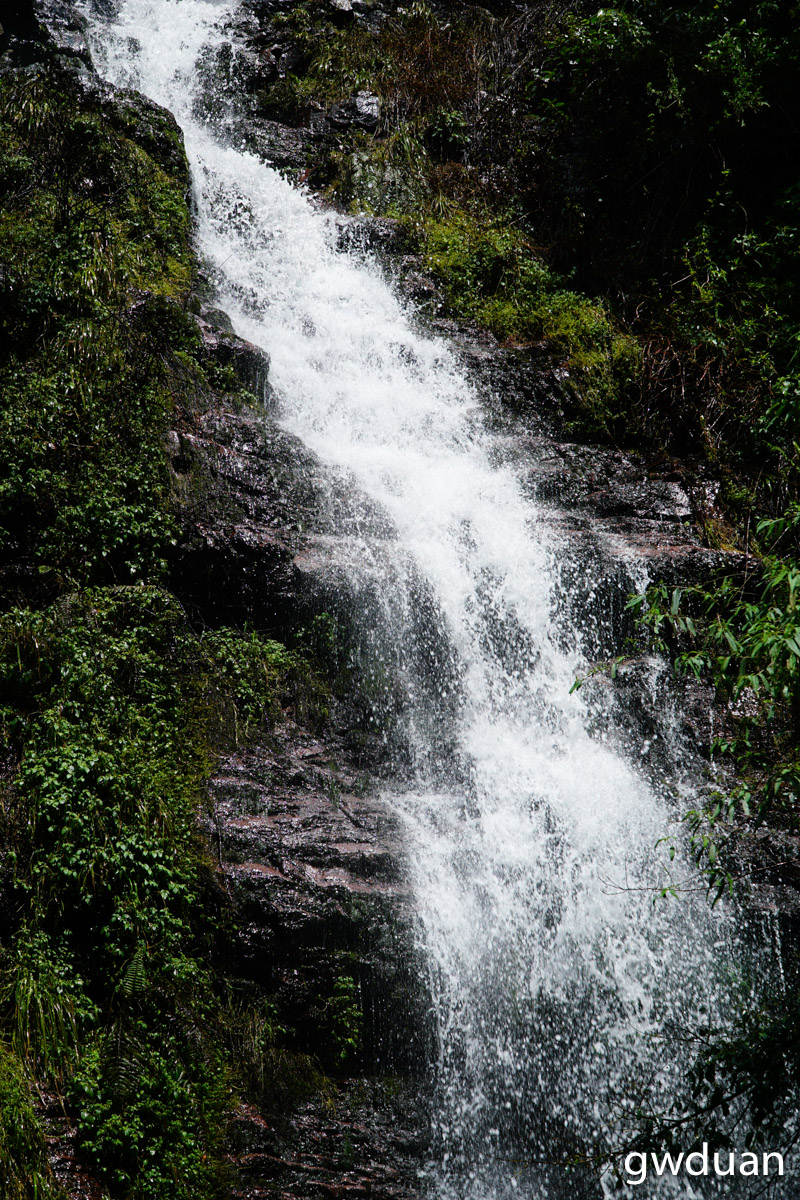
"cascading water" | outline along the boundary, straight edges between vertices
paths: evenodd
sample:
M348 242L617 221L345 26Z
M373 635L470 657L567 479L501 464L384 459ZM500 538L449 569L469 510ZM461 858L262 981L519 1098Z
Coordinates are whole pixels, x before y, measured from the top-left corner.
M523 495L511 464L504 465L482 420L479 398L446 344L424 335L376 266L336 249L336 224L271 168L231 143L200 116L198 63L223 42L232 7L207 0L126 0L110 24L92 18L93 49L100 68L115 84L137 88L174 112L183 129L193 174L199 246L238 333L267 349L282 422L330 466L348 477L389 516L395 531L390 564L355 532L364 571L390 571L385 617L399 644L408 637L415 600L424 589L439 632L434 687L406 664L406 737L413 764L393 798L404 818L439 1045L433 1090L434 1151L422 1186L440 1200L496 1200L606 1194L610 1187L598 1167L575 1174L552 1164L577 1147L621 1137L634 1108L668 1101L679 1084L679 1058L671 1033L724 1008L725 974L733 952L729 923L699 900L654 905L647 887L658 873L653 847L675 817L624 754L612 732L591 735L588 701L569 691L581 661L576 638L564 625L556 564L567 551ZM648 1183L648 1195L716 1195L713 1182L683 1179ZM448 738L431 748L448 718Z

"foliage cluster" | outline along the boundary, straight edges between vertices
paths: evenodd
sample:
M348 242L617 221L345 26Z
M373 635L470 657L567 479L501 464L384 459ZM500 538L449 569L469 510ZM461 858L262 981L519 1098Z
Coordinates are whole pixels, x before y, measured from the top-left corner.
M13 840L14 888L22 918L11 932L4 972L4 1017L13 1048L31 1076L59 1088L75 1117L81 1148L115 1192L142 1198L215 1195L220 1187L219 1144L233 1078L224 1056L225 1037L218 983L206 965L219 939L219 906L196 827L212 751L229 707L238 715L239 731L255 730L302 668L299 658L276 643L224 628L200 637L191 630L176 600L160 587L134 585L68 594L45 610L11 610L0 621L0 716L22 759L6 812L6 837Z
M68 78L28 74L0 79L0 173L6 183L0 220L0 388L4 399L0 431L0 559L82 582L126 582L162 571L171 533L167 507L168 478L160 443L170 402L170 373L175 371L174 350L194 337L175 299L187 291L191 276L185 170L170 170L129 137L124 109L108 112L78 96L77 85ZM162 123L157 133L173 156L179 135Z
M710 457L733 478L750 478L772 515L779 515L782 463L770 451L763 423L780 395L796 395L798 188L793 144L799 115L795 78L799 42L796 9L770 0L665 4L634 0L607 9L579 0L542 0L519 9L440 6L419 1L378 23L336 25L320 4L297 4L275 19L276 32L293 40L298 65L260 93L286 115L289 91L293 120L369 89L381 99L381 122L374 134L338 128L326 163L315 162L310 180L345 204L410 221L455 313L484 321L502 338L523 341L551 340L562 360L573 367L587 432ZM760 477L754 465L767 455L771 468Z
M141 585L68 594L46 610L10 610L0 625L0 670L5 728L22 760L6 810L7 836L14 838L14 886L20 918L10 932L3 975L3 1018L15 1052L31 1075L60 1089L77 1122L80 1146L115 1191L138 1197L215 1195L219 1182L218 1142L231 1087L219 1043L213 1035L218 1000L205 962L215 947L217 907L197 831L197 810L209 765L209 729L220 684L217 653L191 632L175 600L161 589ZM268 646L262 667L261 709L274 702L273 654ZM255 639L248 639L239 672L246 677L255 657ZM235 640L229 633L225 662L236 675ZM258 693L251 683L246 699L254 707Z
M699 861L706 863L713 882L718 884L725 879L716 838L705 832L705 824L726 823L727 837L737 816L794 832L800 831L800 759L798 753L800 722L800 564L795 548L800 517L794 503L782 518L762 518L754 530L762 552L741 577L726 575L689 588L671 590L661 583L629 602L643 627L647 628L656 647L670 655L678 672L711 682L727 714L727 733L713 745L718 757L732 761L741 782L707 812L691 814Z
M289 650L282 644L251 631L247 632L225 627L205 632L202 637L203 656L213 665L215 708L227 726L226 718L232 718L232 738L237 743L262 730L266 720L280 713L282 707L291 703L298 719L308 718L314 721L327 716L325 690L303 652Z
M322 1025L327 1034L326 1041L338 1066L357 1056L361 1046L363 1019L363 1012L355 979L350 974L341 974L334 980L332 993L324 1002L322 1008Z
M640 395L629 414L629 435L651 434L684 453L705 442L705 452L737 475L757 476L767 449L762 426L783 385L793 391L798 329L797 256L798 199L796 161L791 149L800 109L792 81L798 69L798 13L791 5L724 0L698 4L656 4L646 0L628 0L615 9L578 5L560 22L539 64L526 81L526 104L537 130L535 144L523 157L528 173L526 206L539 214L538 231L555 265L573 264L582 287L602 287L645 347L645 366ZM766 499L781 469L774 459L758 486Z
M0 725L15 773L2 792L3 859L0 880L0 1181L12 1200L45 1199L53 1188L30 1088L45 1086L58 1094L75 1126L80 1150L113 1194L133 1200L199 1200L219 1194L225 1183L221 1140L236 1078L225 1033L223 986L212 965L225 936L225 917L197 829L198 810L215 751L220 743L257 734L288 699L318 705L319 691L300 655L256 634L225 629L198 634L164 586L172 538L165 436L177 394L235 384L203 360L195 327L184 311L192 278L186 168L178 132L167 116L133 97L102 98L82 91L70 74L37 68L0 77L0 173L5 184L0 212L0 496Z
M655 647L672 655L677 671L710 681L729 714L729 731L713 744L716 756L733 761L740 782L718 798L708 811L689 814L698 860L707 867L711 884L718 890L726 885L733 855L720 856L718 838L710 836L707 826L731 830L739 819L797 830L800 787L800 760L798 756L798 723L800 719L800 566L772 555L761 562L755 579L737 580L731 577L685 589L669 589L662 583L630 601L642 624L649 628Z

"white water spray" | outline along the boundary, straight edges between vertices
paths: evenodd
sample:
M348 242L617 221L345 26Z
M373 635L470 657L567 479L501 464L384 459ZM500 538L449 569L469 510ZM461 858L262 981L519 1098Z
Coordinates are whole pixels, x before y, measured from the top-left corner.
M375 266L336 250L336 223L255 156L229 144L194 114L201 53L220 44L230 7L207 0L125 0L113 25L94 24L93 43L98 67L113 83L137 88L174 112L183 129L193 174L199 247L214 271L220 301L240 334L267 350L282 424L380 506L397 532L386 610L399 639L420 578L425 581L455 671L439 684L456 706L453 740L461 771L433 773L426 768L426 722L414 710L414 679L409 680L408 732L417 749L417 777L394 797L404 817L440 1048L434 1087L435 1150L425 1185L438 1200L603 1196L607 1187L598 1168L577 1176L547 1165L572 1149L606 1136L638 1100L669 1097L680 1071L668 1032L715 1006L728 947L725 921L709 914L703 901L655 905L645 887L657 874L655 845L674 817L610 738L590 737L585 699L569 690L580 664L575 641L560 623L556 563L567 552L522 495L512 468L498 465L474 390L448 346L417 331L414 320ZM702 1195L677 1182L657 1195ZM362 556L368 570L371 551L365 539Z

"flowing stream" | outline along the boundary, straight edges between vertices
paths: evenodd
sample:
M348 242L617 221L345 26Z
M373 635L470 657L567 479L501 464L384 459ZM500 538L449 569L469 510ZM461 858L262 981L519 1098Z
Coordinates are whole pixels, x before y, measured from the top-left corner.
M701 1018L722 1019L737 950L729 916L709 910L702 895L654 905L649 887L662 880L664 853L654 845L675 826L675 810L614 733L613 719L599 723L585 692L569 693L592 639L590 623L571 629L558 566L572 553L528 498L483 420L480 397L448 344L426 334L374 263L337 249L337 224L273 169L225 137L224 120L205 120L200 89L234 6L205 0L125 0L111 21L91 18L93 51L101 73L118 85L136 88L173 111L183 129L193 177L198 244L237 332L268 351L281 423L386 514L395 533L382 554L351 530L363 570L378 575L388 627L400 644L413 636L415 606L424 592L438 638L428 675L405 659L405 732L411 763L392 791L403 817L435 1020L438 1060L430 1071L434 1142L420 1185L435 1200L508 1200L612 1195L610 1179L597 1165L573 1172L554 1164L577 1146L625 1137L634 1108L671 1100L690 1057L678 1034ZM683 1177L647 1183L647 1196L716 1196L716 1183ZM645 571L634 563L626 588L634 590L646 581ZM661 741L673 736L665 717Z

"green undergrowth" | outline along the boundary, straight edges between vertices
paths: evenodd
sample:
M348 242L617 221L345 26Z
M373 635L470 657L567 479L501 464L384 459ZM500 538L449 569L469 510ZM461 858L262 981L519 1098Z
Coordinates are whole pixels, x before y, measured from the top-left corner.
M571 4L553 27L525 84L525 105L535 135L521 157L523 205L541 215L538 232L556 268L571 267L584 288L601 288L644 347L644 367L638 392L631 395L627 418L630 436L680 453L706 457L717 470L754 489L757 507L780 516L783 466L771 453L763 426L782 391L795 392L800 315L797 286L798 173L792 144L799 111L796 90L790 86L798 64L798 10L766 0L751 5L735 0L661 6L645 0L628 0L615 8Z
M19 1059L7 1046L0 1044L0 1192L6 1200L59 1200L59 1190L52 1175L46 1155L44 1138L41 1126L32 1105L29 1085Z
M131 95L97 99L60 70L33 69L0 77L0 486L0 719L7 749L0 804L0 1182L9 1200L41 1200L57 1193L47 1165L36 1091L53 1094L74 1126L80 1155L113 1196L127 1200L207 1200L226 1191L223 1141L228 1114L250 1068L237 1062L226 1029L226 985L221 974L230 921L198 823L218 752L246 739L264 737L286 707L313 723L325 717L325 692L305 657L251 630L197 630L167 588L169 556L176 536L164 437L182 403L241 386L231 373L207 360L187 309L193 277L186 167L179 135L169 116ZM299 1059L296 1072L318 1082L320 1071Z
M31 1078L46 1081L61 1093L78 1127L78 1144L113 1190L138 1197L215 1195L221 1185L219 1154L221 1134L234 1080L219 1037L219 986L210 968L225 928L197 821L216 743L224 738L229 709L236 713L239 736L267 720L299 685L301 660L273 642L223 629L201 637L192 631L177 602L162 588L132 585L67 594L45 610L13 609L0 620L0 678L4 731L20 755L20 768L5 798L6 874L19 916L6 943L2 971L2 1015L11 1045Z
M298 1049L296 1031L281 1014L279 1004L270 996L245 995L231 991L222 1015L222 1039L239 1068L242 1090L249 1099L258 1105L261 1111L278 1124L282 1124L299 1103L313 1095L320 1098L324 1108L332 1111L335 1105L336 1089L330 1077L325 1073L318 1057ZM322 1035L331 1031L320 1029L318 1047L322 1045Z
M136 586L68 595L44 611L12 610L1 620L3 722L20 756L20 768L6 802L6 844L12 846L10 885L19 917L10 931L3 964L3 1009L13 1046L32 1078L46 1082L63 1096L77 1125L79 1145L111 1188L134 1196L213 1194L215 1154L226 1098L225 1073L204 1028L213 1005L210 979L202 963L214 934L193 922L193 909L203 902L205 864L196 831L196 814L209 764L200 677L176 602L160 590Z
M431 218L420 228L425 263L443 286L451 312L476 321L492 331L502 343L523 344L544 343L568 371L580 401L582 431L602 435L614 432L623 409L625 392L635 382L642 358L635 340L616 329L604 303L573 292L542 261L510 221L457 209L451 218Z
M688 815L695 855L715 896L732 889L743 845L760 825L796 835L800 833L800 592L800 562L768 554L753 568L751 577L724 576L692 587L672 589L660 583L630 602L654 647L672 658L677 673L709 682L715 690L717 702L725 715L725 731L713 744L712 751L717 761L733 766L735 783L716 793L709 805Z
M160 161L129 136L124 106L108 112L81 98L69 77L28 75L0 79L0 171L6 184L0 216L0 394L0 563L12 561L82 582L126 582L162 571L171 533L166 465L160 447L177 363L170 354L193 336L177 302L188 293L192 269L186 196L187 178L177 133L153 116L166 159Z
M782 517L755 520L753 535L760 553L735 575L728 572L684 589L658 584L629 602L653 648L670 659L678 676L697 679L714 691L717 735L710 748L717 783L704 803L685 814L688 843L713 904L726 895L757 899L762 888L797 889L796 849L800 828L800 558L797 553L798 507L794 502ZM689 1113L667 1112L652 1118L649 1134L656 1145L675 1145L677 1130L683 1142L729 1144L733 1115L753 1145L790 1150L798 1143L797 1104L800 1093L800 968L792 917L779 909L777 919L790 928L781 950L780 972L744 993L727 1028L701 1024L692 1030L689 1042L695 1054L688 1076L692 1101ZM676 854L675 839L669 839L671 856Z
M318 725L327 718L327 687L322 681L315 663L306 656L305 647L291 650L280 643L255 633L224 627L203 633L201 645L204 657L211 664L215 691L215 713L221 719L225 737L237 743L263 733L265 723L280 715L284 708L290 708L298 721Z

